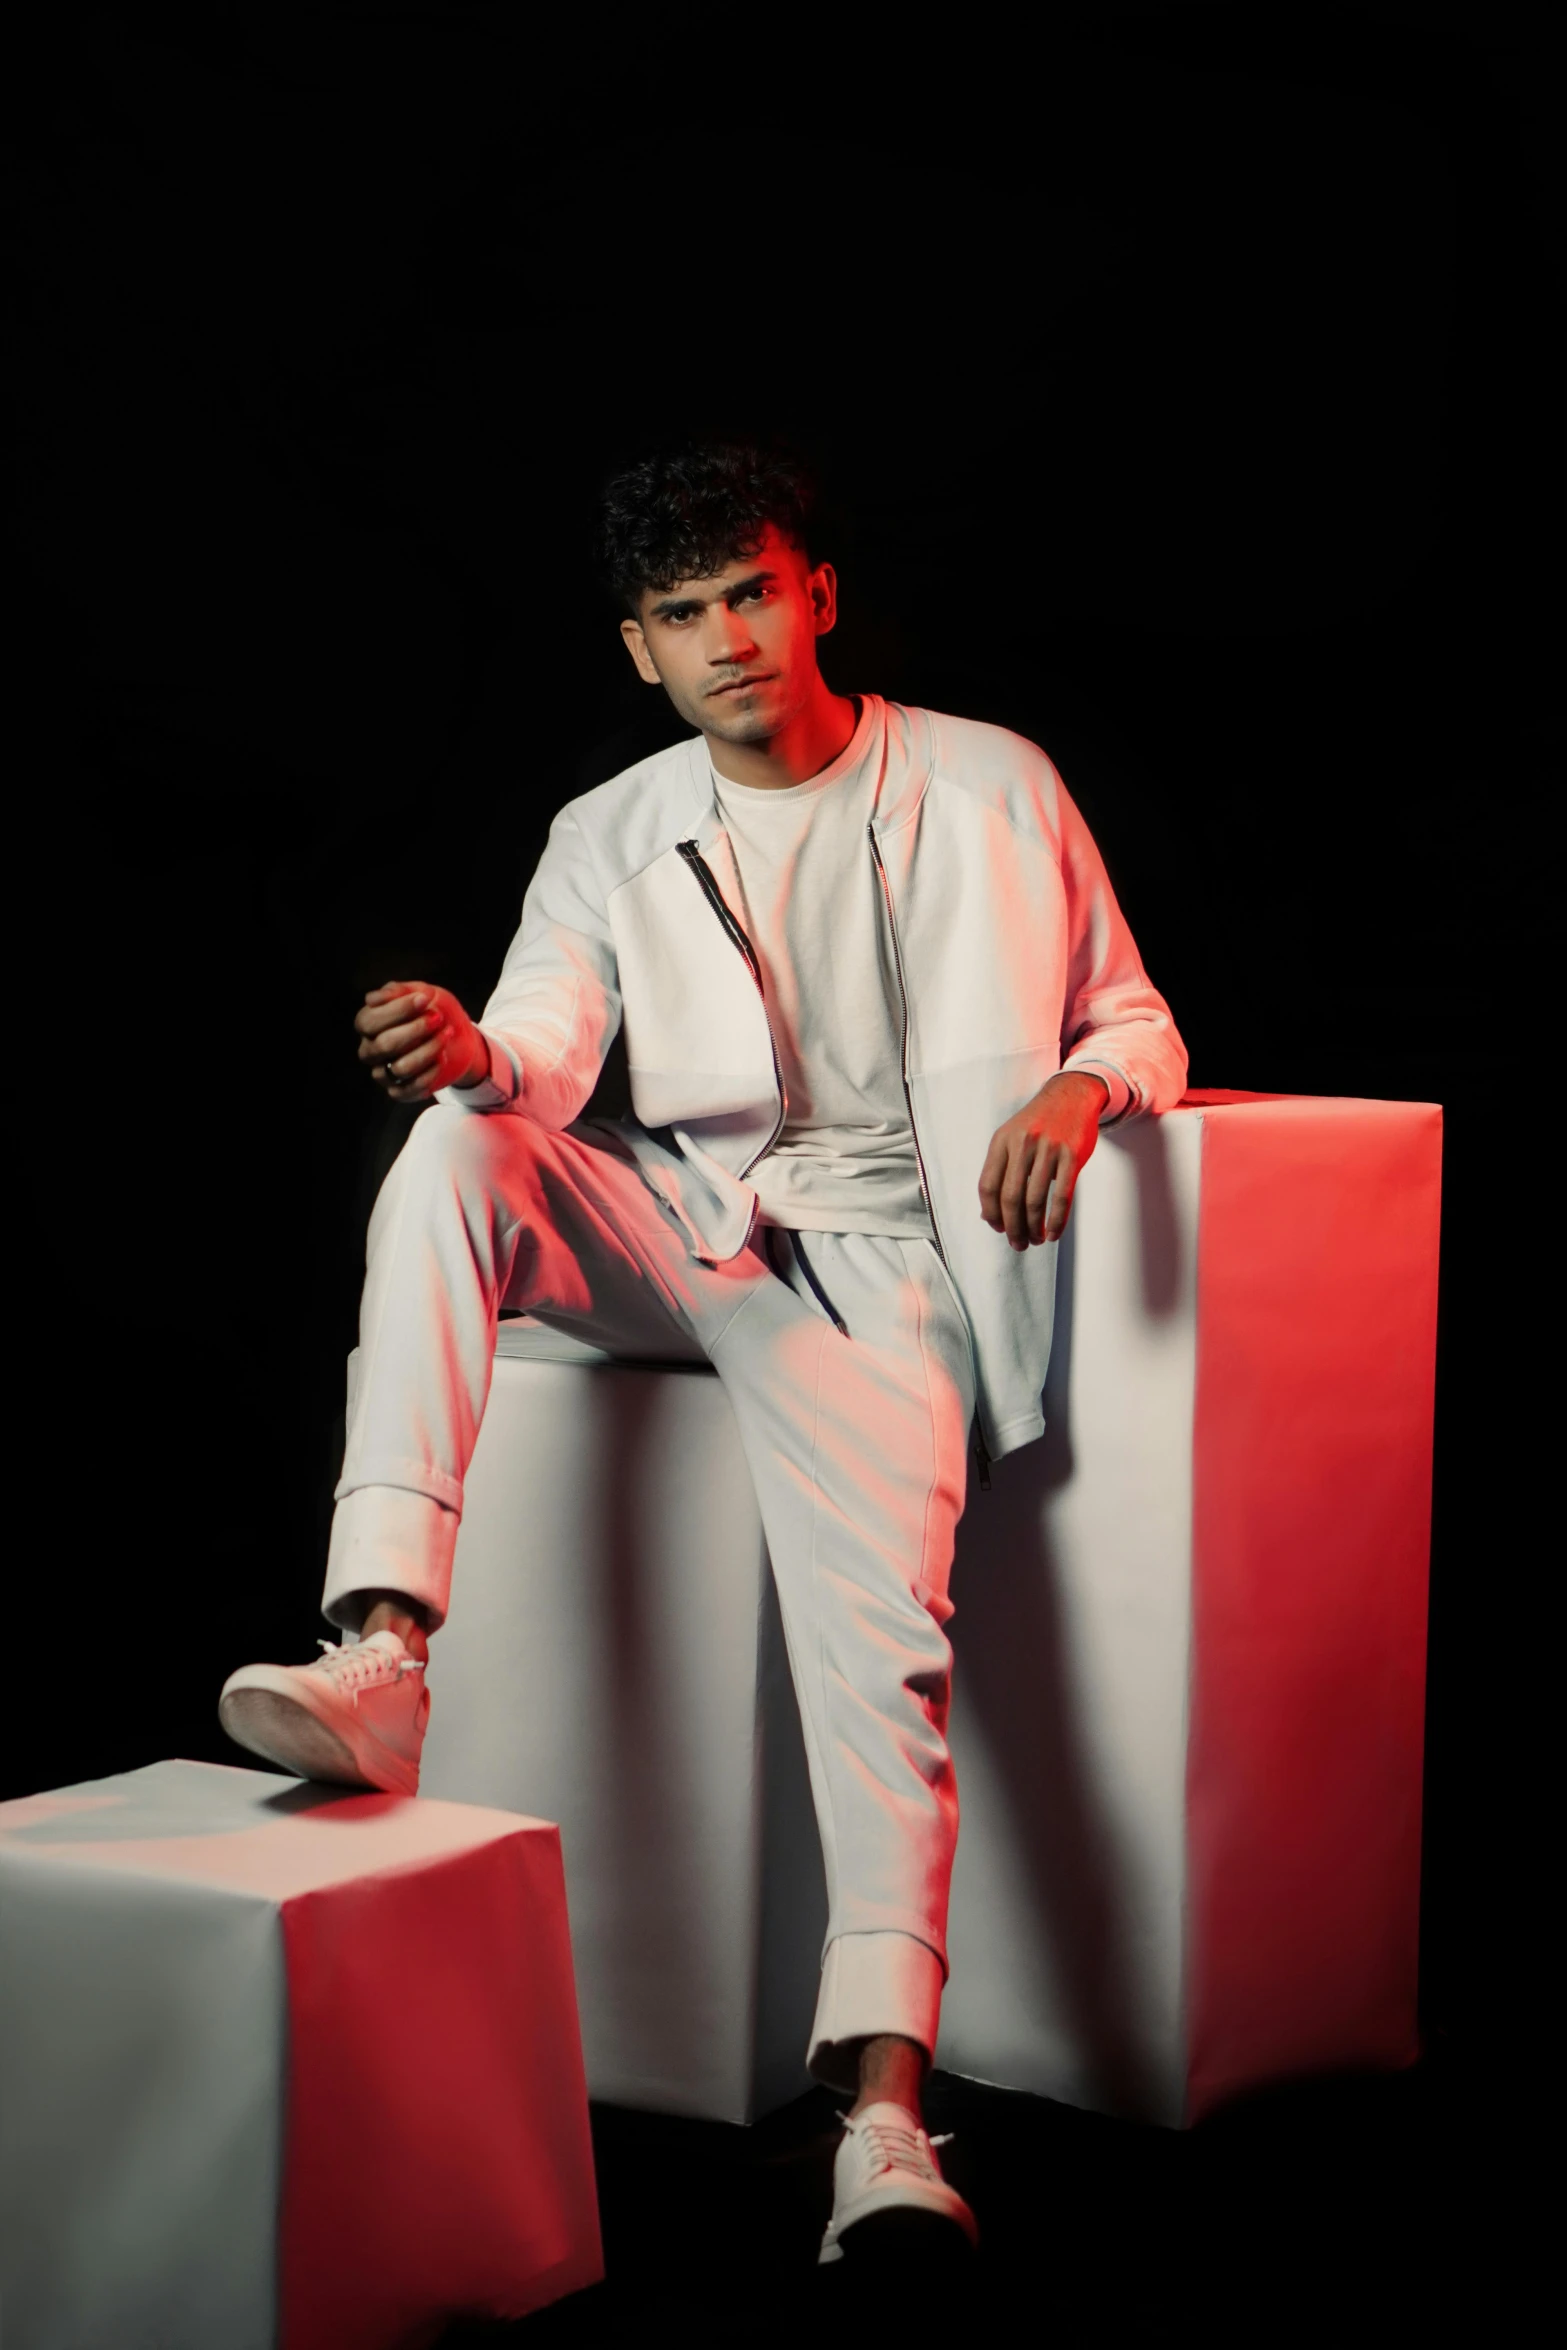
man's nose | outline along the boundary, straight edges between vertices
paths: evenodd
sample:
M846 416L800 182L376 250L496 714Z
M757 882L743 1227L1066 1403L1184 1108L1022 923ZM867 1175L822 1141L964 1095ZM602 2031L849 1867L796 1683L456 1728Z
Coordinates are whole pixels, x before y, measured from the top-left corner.
M754 638L744 617L726 606L721 605L710 609L706 637L706 651L710 665L729 666L748 657L756 650Z

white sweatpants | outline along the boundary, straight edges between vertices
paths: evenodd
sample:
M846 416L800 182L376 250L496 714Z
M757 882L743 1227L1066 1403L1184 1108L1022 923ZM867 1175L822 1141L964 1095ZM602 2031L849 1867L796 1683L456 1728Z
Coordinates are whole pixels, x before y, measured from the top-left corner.
M418 1119L371 1216L357 1386L333 1527L324 1608L334 1624L356 1627L367 1590L401 1591L444 1619L465 1474L489 1391L499 1308L514 1308L628 1357L707 1356L723 1381L738 1423L763 1520L802 1723L825 1864L830 1920L809 2063L819 2078L854 2087L853 2041L898 2032L933 2050L946 1965L945 1928L958 1805L946 1734L951 1662L947 1586L964 1486L974 1384L966 1326L945 1268L929 1242L769 1231L736 1261L704 1264L610 1129L549 1132L514 1114L481 1114L439 1104Z

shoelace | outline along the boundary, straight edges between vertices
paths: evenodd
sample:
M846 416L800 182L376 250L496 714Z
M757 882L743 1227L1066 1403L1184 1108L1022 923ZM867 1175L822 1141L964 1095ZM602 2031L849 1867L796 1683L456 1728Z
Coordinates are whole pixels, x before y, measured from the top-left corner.
M319 1639L317 1645L324 1652L314 1669L324 1671L338 1684L347 1688L357 1706L360 1683L372 1678L379 1679L383 1670L390 1668L395 1681L400 1682L406 1673L424 1671L424 1661L407 1654L394 1658L385 1650L367 1647L363 1644L341 1645Z
M880 2168L905 2170L931 2183L944 2184L939 2168L931 2158L930 2149L950 2143L952 2132L926 2139L912 2123L902 2124L880 2121L852 2120L845 2115L843 2124L865 2143Z

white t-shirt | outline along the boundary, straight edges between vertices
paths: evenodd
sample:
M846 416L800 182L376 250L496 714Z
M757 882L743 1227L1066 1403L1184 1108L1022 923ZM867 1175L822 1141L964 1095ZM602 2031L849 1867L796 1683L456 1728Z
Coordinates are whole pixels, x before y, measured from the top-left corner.
M780 790L741 786L714 772L715 792L735 856L744 898L741 917L761 963L765 1001L786 1096L786 1119L778 1140L747 1177L759 1195L761 1221L787 1228L922 1238L932 1237L902 1079L903 1007L885 903L868 833L876 782L868 703L850 742L831 766L805 784Z

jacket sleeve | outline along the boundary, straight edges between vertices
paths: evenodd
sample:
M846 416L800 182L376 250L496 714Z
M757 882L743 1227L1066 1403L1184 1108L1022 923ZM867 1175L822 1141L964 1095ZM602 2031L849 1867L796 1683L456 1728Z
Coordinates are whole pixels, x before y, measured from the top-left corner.
M569 805L555 819L544 851L524 899L521 922L479 1024L490 1048L491 1078L475 1087L443 1090L438 1098L477 1110L511 1108L554 1130L568 1126L586 1106L622 1017L617 962L604 901L580 825Z
M1062 1028L1062 1067L1101 1074L1111 1091L1105 1118L1173 1108L1186 1089L1187 1053L1165 1001L1148 979L1097 847L1082 816L1063 786L1057 783L1060 857L1069 924L1068 965Z

